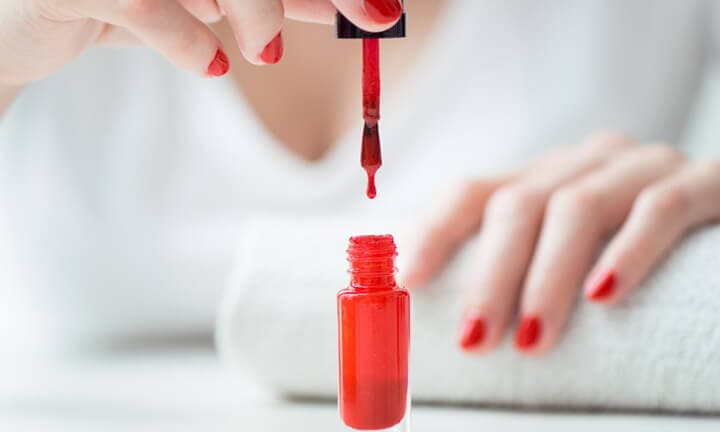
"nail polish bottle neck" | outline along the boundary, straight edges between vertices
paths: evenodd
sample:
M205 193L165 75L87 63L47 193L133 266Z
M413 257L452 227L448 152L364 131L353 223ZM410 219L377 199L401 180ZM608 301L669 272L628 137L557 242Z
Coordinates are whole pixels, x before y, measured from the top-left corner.
M350 288L359 291L374 291L391 290L397 287L395 276L395 259L397 255L396 246L391 235L373 235L371 236L360 236L351 238L348 250L348 260L350 264L349 272L351 276Z

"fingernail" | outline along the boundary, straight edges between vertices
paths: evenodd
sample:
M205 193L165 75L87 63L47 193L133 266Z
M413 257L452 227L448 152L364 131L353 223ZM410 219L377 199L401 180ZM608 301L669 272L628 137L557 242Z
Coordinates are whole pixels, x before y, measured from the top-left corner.
M218 49L214 58L208 67L206 74L213 77L217 77L225 75L229 70L229 61L227 56L222 49Z
M535 346L539 340L541 335L542 325L540 319L536 316L527 316L523 318L518 326L515 337L515 344L517 349L522 350L528 350Z
M479 316L473 316L467 318L464 322L459 343L461 348L466 351L478 346L483 342L485 335L485 322L483 318Z
M401 16L403 9L402 3L398 0L364 0L364 6L365 10L372 20L378 23L382 24L394 22Z
M261 53L259 57L261 61L267 64L277 64L283 56L284 48L282 33L280 32L267 44Z
M606 271L598 276L587 292L587 298L592 301L600 301L606 299L612 295L615 289L616 277L615 273L612 271Z

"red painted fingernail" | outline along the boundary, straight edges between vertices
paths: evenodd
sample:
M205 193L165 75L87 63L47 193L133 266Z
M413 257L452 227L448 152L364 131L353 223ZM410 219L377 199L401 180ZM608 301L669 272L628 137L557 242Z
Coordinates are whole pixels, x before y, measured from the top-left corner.
M614 291L616 282L616 274L612 271L606 271L598 276L587 293L587 299L594 301L600 301L606 299L612 295Z
M230 67L228 58L222 49L218 49L214 58L208 67L207 71L207 75L215 77L223 76L228 72Z
M284 48L284 44L281 31L267 44L259 56L260 60L267 64L277 64L283 56Z
M536 316L527 316L523 318L518 326L515 337L515 344L517 349L522 350L527 350L536 345L540 338L542 329L542 325L540 319Z
M485 322L483 318L479 316L474 316L466 319L461 332L460 342L460 347L464 350L469 350L479 345L483 342L485 335Z
M364 0L364 6L365 10L372 20L378 23L383 24L394 22L401 16L403 9L402 3L398 0Z

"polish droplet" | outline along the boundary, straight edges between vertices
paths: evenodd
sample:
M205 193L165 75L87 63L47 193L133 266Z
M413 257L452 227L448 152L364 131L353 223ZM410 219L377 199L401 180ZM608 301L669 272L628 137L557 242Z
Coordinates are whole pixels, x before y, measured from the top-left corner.
M371 124L365 123L363 133L361 159L361 165L366 171L368 180L367 187L367 194L368 198L373 199L376 197L377 193L375 181L375 175L382 164L382 160L379 133L379 127L377 123Z
M368 174L368 182L367 187L366 194L369 199L373 199L377 196L377 192L375 182L375 176L372 174Z

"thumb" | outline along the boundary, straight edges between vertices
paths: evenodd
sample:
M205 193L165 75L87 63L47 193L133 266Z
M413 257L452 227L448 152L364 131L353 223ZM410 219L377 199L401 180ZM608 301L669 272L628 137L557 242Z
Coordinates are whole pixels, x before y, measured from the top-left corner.
M403 11L403 3L399 0L332 0L332 2L342 14L355 24L365 30L373 32L378 32L386 30L394 25L400 18Z
M216 0L178 0L183 7L199 20L206 23L213 23L221 20L222 16L222 13Z

